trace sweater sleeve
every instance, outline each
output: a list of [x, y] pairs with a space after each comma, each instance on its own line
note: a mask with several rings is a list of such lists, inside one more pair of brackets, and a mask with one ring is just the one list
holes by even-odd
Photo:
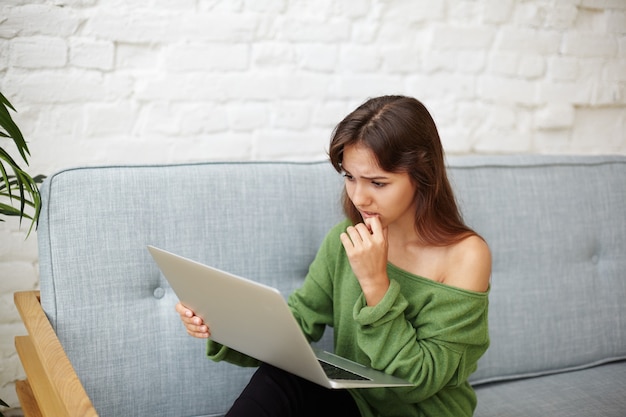
[[487, 294], [461, 290], [418, 277], [399, 276], [402, 283], [392, 278], [390, 287], [383, 300], [374, 307], [368, 307], [361, 296], [354, 305], [353, 316], [358, 328], [357, 343], [370, 366], [404, 378], [414, 383], [414, 387], [400, 388], [395, 393], [403, 392], [399, 397], [405, 402], [420, 402], [438, 392], [445, 387], [456, 387], [466, 382], [470, 374], [475, 371], [478, 359], [485, 351], [489, 344], [487, 325]]
[[303, 285], [291, 294], [288, 299], [288, 303], [296, 320], [309, 341], [317, 341], [322, 337], [327, 326], [334, 326], [334, 320], [335, 306], [333, 282], [334, 271], [331, 263], [328, 262], [328, 253], [336, 250], [335, 236], [338, 230], [345, 230], [344, 222], [332, 229], [327, 235], [310, 266]]
[[225, 361], [243, 367], [255, 367], [260, 365], [260, 361], [255, 359], [236, 350], [230, 348], [210, 339], [207, 342], [207, 349], [206, 351], [208, 358], [216, 362]]

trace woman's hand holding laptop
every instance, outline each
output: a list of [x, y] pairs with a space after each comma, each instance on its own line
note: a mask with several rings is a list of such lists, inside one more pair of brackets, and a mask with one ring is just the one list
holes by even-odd
[[183, 323], [185, 326], [188, 334], [194, 337], [199, 338], [208, 338], [210, 335], [209, 327], [205, 325], [202, 318], [198, 316], [192, 311], [179, 302], [176, 305], [176, 310], [179, 314]]

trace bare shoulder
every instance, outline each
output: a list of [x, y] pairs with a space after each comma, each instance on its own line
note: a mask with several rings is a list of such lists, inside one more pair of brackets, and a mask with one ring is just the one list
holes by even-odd
[[449, 247], [447, 267], [444, 282], [449, 285], [468, 290], [480, 292], [487, 291], [491, 274], [491, 253], [488, 244], [482, 239], [476, 235], [472, 235]]

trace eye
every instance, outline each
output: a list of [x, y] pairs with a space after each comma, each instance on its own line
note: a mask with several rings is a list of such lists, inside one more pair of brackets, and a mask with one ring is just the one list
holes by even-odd
[[350, 174], [345, 172], [344, 171], [343, 176], [346, 180], [350, 181], [354, 180], [354, 177]]
[[386, 183], [376, 182], [378, 181], [372, 181], [372, 184], [377, 188], [381, 188], [387, 185]]

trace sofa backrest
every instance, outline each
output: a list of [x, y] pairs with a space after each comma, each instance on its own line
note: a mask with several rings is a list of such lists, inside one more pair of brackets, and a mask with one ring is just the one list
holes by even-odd
[[480, 361], [478, 370], [470, 379], [475, 383], [512, 379], [578, 369], [626, 357], [626, 158], [621, 156], [494, 156], [451, 159], [451, 176], [467, 222], [484, 236], [491, 246], [493, 259], [489, 319], [491, 346]]
[[[180, 416], [221, 415], [243, 387], [251, 371], [204, 360], [205, 342], [187, 336], [174, 310], [176, 298], [145, 249], [148, 243], [276, 287], [286, 295], [300, 284], [327, 230], [342, 218], [340, 203], [342, 178], [326, 163], [253, 162], [83, 168], [66, 170], [49, 177], [43, 187], [43, 208], [38, 231], [42, 304], [100, 416]], [[626, 357], [626, 157], [493, 156], [449, 158], [450, 177], [467, 222], [488, 241], [494, 255], [489, 319], [492, 344], [471, 380], [476, 383], [554, 372]]]
[[327, 230], [341, 219], [340, 194], [342, 179], [327, 162], [315, 163], [222, 163], [156, 166], [110, 167], [70, 169], [49, 177], [42, 190], [44, 203], [38, 231], [42, 306], [48, 316], [96, 409], [101, 416], [190, 416], [223, 414], [247, 381], [252, 370], [209, 361], [205, 356], [205, 342], [187, 335], [174, 309], [176, 297], [148, 253], [146, 245], [150, 244], [278, 288], [285, 296], [300, 285]]

